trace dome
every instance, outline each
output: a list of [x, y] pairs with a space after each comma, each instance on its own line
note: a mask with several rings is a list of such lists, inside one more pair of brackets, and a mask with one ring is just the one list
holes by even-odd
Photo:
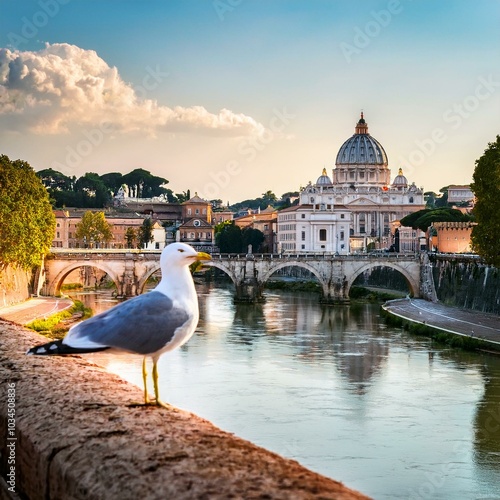
[[395, 178], [393, 183], [393, 187], [400, 188], [404, 187], [405, 189], [408, 185], [408, 181], [407, 178], [403, 175], [403, 171], [401, 167], [398, 172], [398, 174]]
[[361, 117], [356, 126], [354, 135], [346, 141], [341, 147], [337, 155], [336, 161], [336, 165], [387, 165], [388, 161], [386, 153], [384, 149], [380, 143], [368, 133], [368, 126], [361, 112]]
[[332, 184], [332, 182], [330, 178], [327, 174], [326, 168], [323, 168], [322, 175], [317, 179], [316, 184], [318, 186], [331, 186]]

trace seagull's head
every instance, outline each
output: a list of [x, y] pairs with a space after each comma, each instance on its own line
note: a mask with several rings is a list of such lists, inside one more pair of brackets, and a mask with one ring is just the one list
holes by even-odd
[[166, 246], [161, 254], [160, 263], [162, 270], [172, 267], [181, 267], [188, 266], [197, 261], [206, 260], [211, 260], [211, 256], [206, 253], [196, 251], [192, 246], [182, 243], [173, 243]]

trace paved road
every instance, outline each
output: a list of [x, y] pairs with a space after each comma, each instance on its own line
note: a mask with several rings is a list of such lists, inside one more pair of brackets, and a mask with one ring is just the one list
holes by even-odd
[[439, 303], [434, 303], [419, 299], [398, 299], [385, 304], [384, 309], [414, 321], [460, 335], [471, 336], [483, 339], [500, 346], [500, 316], [492, 314], [483, 313], [476, 311], [466, 310], [445, 306]]
[[38, 318], [44, 318], [70, 307], [74, 304], [70, 299], [66, 299], [47, 297], [36, 297], [19, 304], [12, 306], [0, 308], [0, 319], [3, 319], [24, 325]]

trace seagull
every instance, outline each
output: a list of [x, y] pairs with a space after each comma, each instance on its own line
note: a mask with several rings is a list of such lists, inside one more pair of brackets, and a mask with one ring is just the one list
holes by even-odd
[[[153, 290], [120, 303], [112, 308], [71, 327], [64, 339], [33, 347], [27, 351], [27, 355], [54, 355], [77, 354], [104, 351], [121, 351], [144, 355], [142, 367], [145, 405], [154, 405], [171, 408], [163, 402], [159, 398], [157, 361], [162, 354], [177, 348], [187, 342], [193, 334], [198, 323], [199, 315], [198, 301], [189, 265], [198, 261], [211, 260], [211, 256], [203, 252], [198, 252], [192, 247], [183, 243], [172, 243], [163, 250], [160, 258], [161, 280]], [[147, 389], [146, 358], [151, 356], [153, 363], [152, 374], [154, 386], [155, 400], [150, 402]]]

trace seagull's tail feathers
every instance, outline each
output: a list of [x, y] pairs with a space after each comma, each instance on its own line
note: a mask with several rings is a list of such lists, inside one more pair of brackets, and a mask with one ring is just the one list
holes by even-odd
[[25, 353], [28, 355], [55, 355], [78, 354], [97, 352], [109, 349], [109, 347], [87, 348], [77, 348], [71, 347], [63, 343], [63, 340], [57, 340], [51, 342], [36, 346], [30, 349]]

